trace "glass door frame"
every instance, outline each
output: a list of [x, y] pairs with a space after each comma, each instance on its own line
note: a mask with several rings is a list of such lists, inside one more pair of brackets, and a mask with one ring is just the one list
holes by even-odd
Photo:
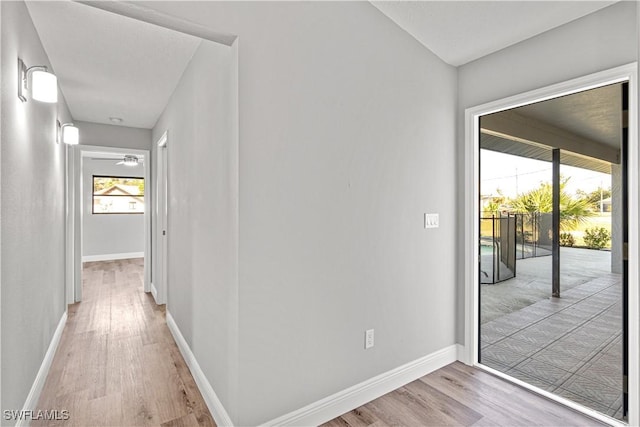
[[479, 151], [480, 117], [489, 114], [612, 84], [628, 82], [629, 87], [628, 138], [628, 218], [629, 222], [628, 267], [628, 296], [626, 333], [628, 334], [628, 425], [640, 425], [640, 325], [631, 320], [640, 318], [640, 294], [638, 289], [639, 273], [639, 186], [638, 107], [637, 62], [528, 92], [467, 109], [465, 113], [465, 165], [464, 244], [463, 251], [465, 295], [464, 315], [465, 339], [460, 358], [464, 363], [484, 369], [567, 406], [611, 424], [612, 419], [596, 411], [535, 387], [478, 363], [480, 313], [479, 306], [479, 280], [478, 275], [479, 257], [477, 247], [479, 239]]

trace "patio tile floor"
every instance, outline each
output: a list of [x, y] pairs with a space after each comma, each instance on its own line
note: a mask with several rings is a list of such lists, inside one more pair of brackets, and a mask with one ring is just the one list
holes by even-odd
[[484, 323], [480, 326], [481, 340], [481, 362], [490, 367], [618, 419], [622, 417], [621, 405], [622, 401], [621, 280], [620, 275], [608, 273], [578, 285], [561, 294], [561, 298], [547, 298]]

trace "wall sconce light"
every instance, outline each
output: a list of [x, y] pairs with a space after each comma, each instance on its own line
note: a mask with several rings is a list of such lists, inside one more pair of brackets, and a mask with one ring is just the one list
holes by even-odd
[[[27, 102], [26, 93], [31, 90], [31, 95], [34, 100], [49, 103], [56, 103], [58, 94], [57, 87], [57, 78], [53, 73], [49, 72], [47, 66], [34, 66], [27, 68], [24, 62], [18, 57], [18, 97], [23, 102]], [[31, 77], [31, 85], [29, 85], [29, 77]]]
[[79, 128], [75, 127], [73, 123], [66, 123], [61, 125], [60, 130], [61, 140], [66, 144], [73, 145], [77, 145], [79, 142]]

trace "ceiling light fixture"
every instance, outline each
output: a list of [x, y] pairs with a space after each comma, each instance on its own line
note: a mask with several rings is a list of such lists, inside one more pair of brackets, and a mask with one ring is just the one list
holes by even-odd
[[66, 123], [61, 126], [61, 130], [62, 140], [65, 144], [73, 145], [77, 145], [79, 142], [79, 129], [72, 123]]
[[131, 155], [125, 155], [122, 161], [115, 163], [118, 165], [123, 164], [126, 166], [137, 166], [139, 161], [137, 156]]
[[[57, 78], [53, 73], [49, 72], [47, 67], [42, 65], [27, 67], [22, 60], [18, 57], [18, 97], [23, 102], [27, 101], [26, 93], [31, 90], [31, 97], [35, 100], [48, 103], [56, 103], [58, 94], [57, 85]], [[31, 85], [29, 85], [29, 77], [31, 77]]]
[[121, 124], [123, 121], [123, 119], [118, 117], [109, 117], [109, 119], [112, 123], [117, 124]]

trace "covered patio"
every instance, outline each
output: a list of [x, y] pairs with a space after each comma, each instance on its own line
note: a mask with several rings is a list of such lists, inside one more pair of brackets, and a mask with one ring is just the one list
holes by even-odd
[[561, 298], [551, 297], [551, 256], [519, 260], [517, 277], [492, 285], [481, 285], [480, 301], [482, 317], [480, 329], [481, 363], [533, 385], [594, 409], [618, 419], [622, 417], [622, 275], [611, 272], [611, 252], [572, 248], [561, 248]]

